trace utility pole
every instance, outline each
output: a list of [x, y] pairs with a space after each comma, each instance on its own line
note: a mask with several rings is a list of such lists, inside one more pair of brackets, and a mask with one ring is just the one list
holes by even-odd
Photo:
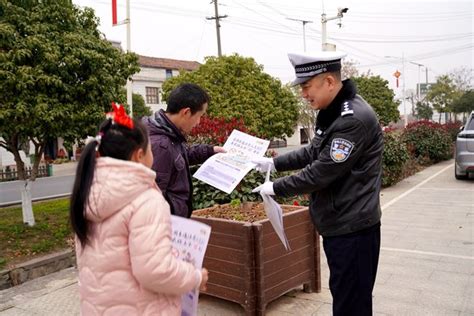
[[402, 66], [403, 78], [402, 95], [403, 99], [404, 117], [404, 126], [406, 127], [408, 124], [408, 114], [406, 108], [406, 100], [405, 89], [406, 77], [405, 66], [405, 62], [404, 53], [402, 53]]
[[321, 16], [322, 30], [322, 50], [324, 51], [331, 50], [335, 50], [335, 45], [327, 43], [327, 32], [326, 25], [327, 21], [333, 20], [335, 19], [339, 19], [339, 23], [338, 24], [340, 28], [342, 26], [341, 19], [342, 18], [344, 13], [348, 12], [348, 8], [338, 8], [338, 13], [337, 15], [333, 17], [327, 18], [325, 13], [323, 12]]
[[[112, 0], [112, 26], [116, 26], [124, 24], [127, 26], [126, 33], [126, 42], [127, 40], [126, 48], [127, 52], [131, 52], [131, 36], [130, 13], [130, 0], [126, 0], [126, 19], [122, 21], [117, 21], [117, 0]], [[126, 84], [127, 96], [127, 102], [130, 108], [130, 117], [134, 118], [133, 117], [132, 91], [132, 80], [131, 75], [127, 80]]]
[[216, 20], [216, 29], [217, 37], [218, 53], [218, 57], [221, 57], [222, 55], [221, 47], [220, 30], [220, 19], [222, 19], [228, 17], [227, 15], [221, 16], [219, 16], [218, 11], [218, 4], [217, 0], [212, 0], [213, 3], [214, 1], [215, 15], [214, 17], [206, 17], [207, 20]]
[[[127, 52], [130, 53], [131, 51], [131, 34], [130, 13], [130, 0], [127, 0], [126, 5], [126, 14], [127, 34]], [[127, 86], [126, 84], [127, 92], [127, 103], [129, 104], [130, 110], [130, 117], [133, 118], [133, 111], [132, 84], [132, 80], [131, 75], [127, 80]]]
[[310, 23], [314, 22], [309, 20], [304, 20], [292, 18], [286, 18], [289, 20], [300, 22], [302, 22], [303, 30], [303, 40], [304, 48], [304, 52], [306, 52], [306, 46], [305, 25], [309, 23]]

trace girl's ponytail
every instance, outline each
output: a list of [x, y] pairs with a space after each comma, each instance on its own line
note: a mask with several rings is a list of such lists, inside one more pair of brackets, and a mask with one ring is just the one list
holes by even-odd
[[85, 214], [90, 189], [93, 180], [96, 162], [97, 146], [99, 146], [99, 142], [97, 140], [93, 140], [85, 146], [76, 170], [76, 175], [71, 197], [70, 214], [71, 225], [81, 243], [83, 248], [87, 242], [89, 229], [88, 223]]

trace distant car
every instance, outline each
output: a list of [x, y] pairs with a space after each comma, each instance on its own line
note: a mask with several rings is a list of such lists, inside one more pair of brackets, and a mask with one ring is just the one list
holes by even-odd
[[455, 175], [456, 179], [463, 179], [467, 178], [469, 173], [474, 173], [474, 111], [472, 111], [466, 122], [465, 126], [463, 126], [457, 136], [456, 142], [455, 161]]

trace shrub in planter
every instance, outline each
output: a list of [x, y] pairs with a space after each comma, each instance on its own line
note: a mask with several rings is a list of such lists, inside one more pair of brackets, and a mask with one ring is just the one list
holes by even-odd
[[404, 168], [407, 162], [410, 158], [406, 144], [401, 140], [400, 133], [397, 131], [392, 130], [384, 132], [384, 148], [382, 164], [383, 173], [382, 174], [382, 186], [385, 187], [390, 186], [398, 182], [403, 176], [404, 172]]
[[403, 139], [406, 143], [410, 154], [421, 164], [429, 164], [448, 159], [452, 156], [453, 146], [449, 133], [439, 124], [424, 120], [408, 124], [402, 135]]
[[247, 133], [247, 129], [242, 118], [236, 119], [237, 118], [228, 119], [216, 117], [212, 118], [206, 116], [202, 117], [200, 122], [197, 126], [193, 128], [188, 138], [188, 143], [194, 143], [198, 144], [201, 143], [218, 145], [222, 145], [226, 141], [228, 137], [234, 129], [236, 129], [242, 132]]
[[268, 219], [261, 219], [256, 215], [265, 213], [261, 204], [254, 204], [248, 210], [243, 202], [239, 209], [240, 203], [234, 203], [196, 211], [192, 218], [212, 226], [211, 234], [203, 265], [209, 270], [209, 280], [207, 284], [207, 290], [202, 293], [241, 304], [244, 308], [247, 315], [264, 315], [268, 303], [302, 284], [306, 292], [319, 291], [321, 287], [320, 268], [320, 249], [319, 236], [311, 222], [308, 207], [281, 205], [284, 211], [283, 220], [286, 235], [292, 250], [286, 251]]
[[[192, 179], [193, 183], [193, 209], [200, 209], [210, 207], [219, 204], [224, 204], [229, 203], [233, 200], [239, 200], [243, 202], [254, 201], [260, 201], [260, 195], [251, 192], [255, 187], [264, 182], [264, 175], [259, 172], [252, 170], [247, 174], [236, 188], [229, 194], [226, 193], [203, 182], [193, 177]], [[201, 166], [199, 165], [190, 167], [192, 175]]]

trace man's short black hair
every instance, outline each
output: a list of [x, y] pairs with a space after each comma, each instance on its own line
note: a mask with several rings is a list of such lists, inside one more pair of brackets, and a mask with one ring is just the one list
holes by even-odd
[[190, 82], [181, 84], [171, 91], [167, 101], [167, 107], [166, 112], [173, 114], [179, 113], [180, 110], [184, 108], [190, 108], [192, 115], [199, 111], [203, 109], [204, 104], [210, 102], [210, 98], [206, 91], [199, 86]]

